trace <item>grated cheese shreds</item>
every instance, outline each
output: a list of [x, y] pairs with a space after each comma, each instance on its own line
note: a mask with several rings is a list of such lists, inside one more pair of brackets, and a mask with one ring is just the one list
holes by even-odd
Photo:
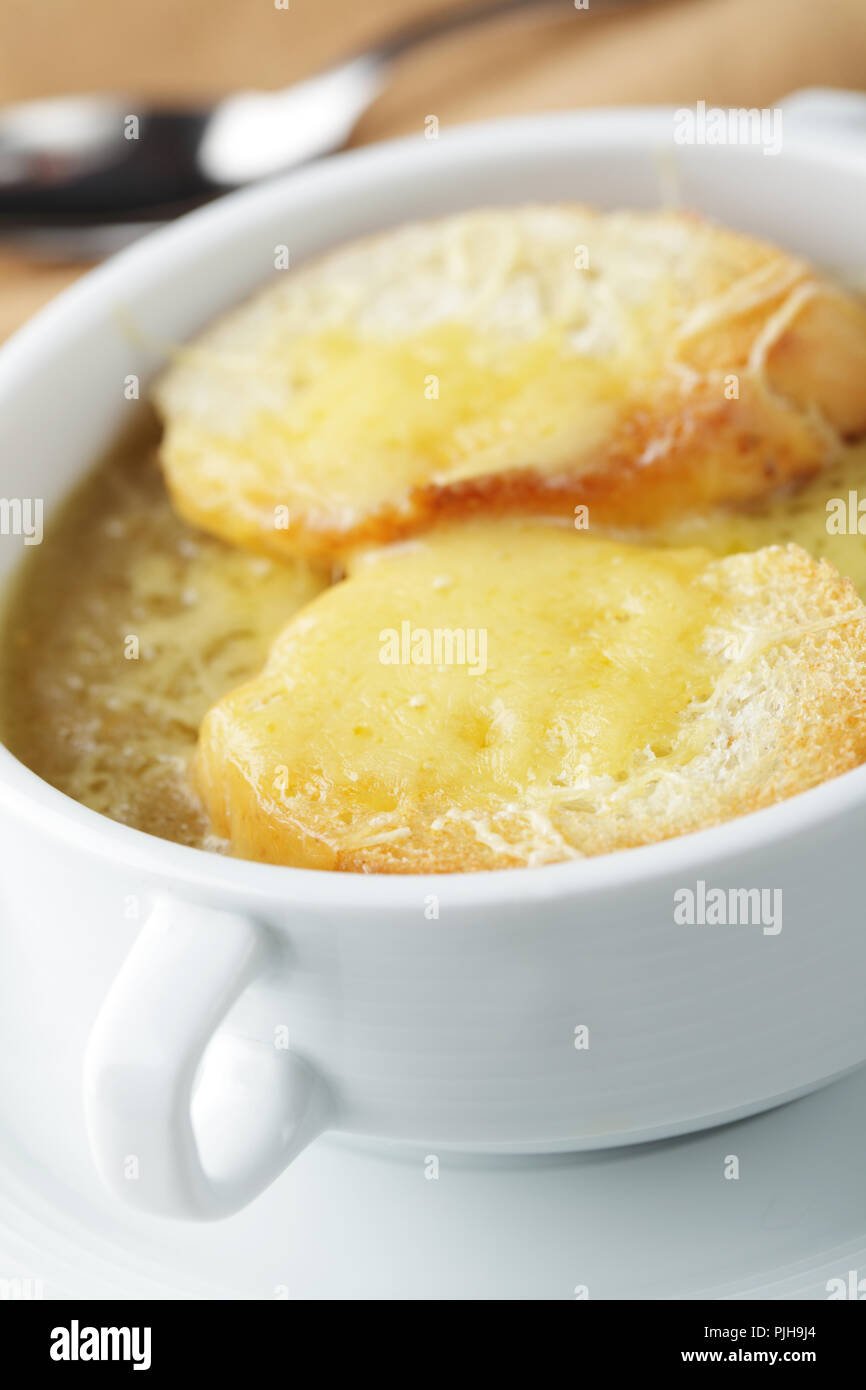
[[319, 592], [327, 580], [302, 562], [275, 562], [234, 549], [193, 529], [174, 515], [153, 456], [153, 437], [145, 431], [125, 442], [63, 507], [57, 525], [25, 560], [9, 600], [0, 646], [4, 653], [0, 706], [3, 740], [20, 759], [55, 786], [92, 809], [143, 830], [184, 843], [215, 847], [188, 770], [201, 718], [214, 700], [261, 668], [270, 642], [298, 607]]

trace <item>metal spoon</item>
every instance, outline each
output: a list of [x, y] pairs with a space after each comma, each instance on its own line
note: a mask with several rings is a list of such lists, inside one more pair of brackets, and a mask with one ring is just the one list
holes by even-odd
[[496, 16], [534, 6], [551, 5], [552, 0], [494, 0], [421, 20], [391, 36], [374, 48], [281, 91], [238, 93], [202, 110], [148, 108], [128, 97], [85, 96], [32, 101], [0, 110], [0, 236], [42, 254], [88, 257], [115, 249], [153, 225], [221, 193], [343, 148], [359, 118], [385, 86], [390, 65], [407, 50], [428, 40]]

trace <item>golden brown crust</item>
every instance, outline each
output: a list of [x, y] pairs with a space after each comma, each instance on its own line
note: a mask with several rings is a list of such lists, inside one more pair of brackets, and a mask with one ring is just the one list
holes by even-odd
[[292, 532], [245, 526], [239, 517], [231, 523], [208, 508], [200, 491], [193, 496], [168, 482], [175, 507], [189, 522], [228, 536], [233, 541], [278, 557], [300, 552], [323, 561], [360, 546], [386, 544], [422, 532], [438, 522], [477, 513], [571, 515], [580, 504], [588, 507], [588, 523], [611, 527], [653, 526], [679, 514], [753, 501], [815, 475], [836, 453], [825, 432], [748, 381], [741, 381], [739, 400], [723, 400], [718, 384], [699, 381], [685, 396], [679, 388], [659, 389], [656, 400], [640, 404], [624, 415], [604, 450], [591, 460], [582, 460], [579, 473], [542, 474], [531, 466], [416, 488], [402, 504], [378, 509], [350, 527], [328, 527], [310, 520]]
[[[681, 283], [663, 285], [660, 302], [647, 301], [646, 341], [602, 440], [588, 450], [583, 430], [575, 428], [573, 458], [540, 464], [528, 433], [507, 466], [449, 479], [430, 464], [428, 481], [398, 490], [373, 505], [360, 494], [357, 509], [329, 508], [327, 497], [307, 506], [301, 492], [292, 502], [292, 527], [275, 530], [272, 511], [291, 494], [292, 464], [287, 457], [282, 487], [265, 476], [256, 484], [256, 501], [232, 506], [231, 464], [203, 439], [201, 467], [174, 440], [188, 394], [176, 387], [189, 366], [169, 374], [169, 389], [160, 388], [168, 423], [163, 455], [172, 500], [185, 518], [234, 542], [277, 555], [300, 552], [320, 558], [405, 537], [465, 511], [569, 513], [579, 504], [590, 507], [590, 519], [608, 526], [654, 525], [675, 514], [752, 500], [811, 476], [835, 458], [840, 441], [866, 434], [866, 307], [795, 258], [766, 244], [711, 225], [694, 215], [673, 213], [604, 216], [584, 209], [551, 210], [580, 218], [594, 251], [608, 240], [641, 252], [643, 240], [688, 237]], [[301, 278], [339, 276], [347, 255], [356, 276], [397, 237], [424, 234], [432, 247], [449, 223], [385, 234], [331, 255], [296, 273]], [[604, 269], [613, 298], [628, 295], [619, 282], [623, 259]], [[526, 216], [533, 236], [532, 208], [499, 214], [497, 226]], [[194, 389], [207, 385], [207, 368], [192, 367]], [[659, 255], [660, 284], [671, 268]], [[214, 494], [215, 470], [220, 472], [222, 496]], [[347, 458], [347, 476], [360, 466]], [[229, 319], [221, 332], [232, 343]], [[480, 224], [494, 214], [471, 214]]]
[[[333, 870], [370, 873], [451, 873], [524, 866], [649, 844], [718, 824], [785, 799], [866, 762], [866, 610], [851, 584], [825, 562], [815, 561], [798, 547], [789, 545], [707, 562], [705, 574], [733, 606], [725, 610], [723, 650], [732, 642], [740, 654], [724, 660], [709, 698], [696, 712], [706, 723], [707, 739], [687, 761], [670, 766], [661, 758], [636, 767], [623, 783], [576, 781], [573, 794], [540, 800], [534, 774], [497, 804], [455, 801], [436, 771], [424, 795], [401, 796], [371, 815], [369, 800], [321, 778], [287, 801], [262, 784], [262, 745], [247, 740], [243, 712], [285, 700], [284, 676], [291, 681], [291, 662], [271, 661], [271, 675], [214, 708], [206, 723], [199, 759], [199, 778], [218, 830], [242, 857]], [[381, 759], [387, 763], [400, 742], [388, 723], [381, 728]], [[547, 652], [545, 670], [562, 664], [569, 639], [563, 630], [563, 653]], [[489, 695], [509, 702], [508, 687], [498, 678]], [[535, 742], [539, 748], [549, 736], [549, 725], [540, 724]], [[524, 679], [517, 664], [508, 674], [518, 685]]]
[[793, 324], [776, 339], [767, 355], [767, 375], [775, 392], [799, 405], [814, 404], [842, 437], [853, 441], [866, 433], [866, 329], [866, 319], [861, 300], [848, 297], [825, 285], [806, 303]]

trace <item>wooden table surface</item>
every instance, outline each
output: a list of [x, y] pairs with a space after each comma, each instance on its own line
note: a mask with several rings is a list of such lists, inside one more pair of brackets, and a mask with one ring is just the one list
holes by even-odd
[[[402, 59], [387, 90], [360, 122], [351, 143], [364, 143], [423, 128], [425, 117], [434, 114], [442, 125], [500, 115], [592, 105], [667, 101], [728, 106], [768, 106], [797, 87], [823, 85], [866, 89], [866, 0], [646, 0], [615, 12], [601, 0], [589, 0], [588, 10], [576, 9], [573, 0], [552, 0], [548, 4], [427, 45]], [[463, 0], [289, 0], [289, 9], [277, 9], [273, 0], [156, 0], [118, 5], [117, 0], [0, 0], [0, 102], [74, 91], [123, 90], [149, 98], [195, 101], [244, 87], [275, 87], [308, 73], [414, 17], [461, 6]], [[33, 264], [14, 252], [0, 249], [0, 339], [82, 271], [80, 266]]]

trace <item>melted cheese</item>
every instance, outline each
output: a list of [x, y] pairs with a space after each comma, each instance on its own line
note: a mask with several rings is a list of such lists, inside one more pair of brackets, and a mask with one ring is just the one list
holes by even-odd
[[200, 779], [219, 831], [230, 836], [236, 851], [253, 858], [293, 862], [293, 820], [325, 815], [324, 839], [345, 844], [347, 821], [373, 817], [375, 834], [404, 834], [403, 812], [425, 806], [446, 815], [464, 808], [476, 817], [537, 792], [541, 812], [587, 777], [624, 780], [646, 759], [685, 762], [699, 750], [687, 711], [709, 697], [720, 666], [707, 634], [722, 621], [723, 602], [705, 571], [710, 557], [705, 550], [655, 550], [591, 538], [557, 525], [509, 520], [461, 526], [357, 562], [349, 578], [308, 606], [276, 641], [263, 675], [218, 703], [203, 724], [199, 757]]
[[862, 309], [796, 257], [696, 218], [655, 212], [607, 214], [565, 205], [484, 210], [392, 230], [338, 249], [284, 274], [177, 352], [154, 392], [167, 429], [161, 457], [176, 505], [186, 517], [230, 541], [274, 554], [342, 555], [355, 546], [422, 532], [431, 520], [476, 504], [528, 514], [589, 501], [617, 525], [636, 524], [690, 508], [754, 497], [827, 463], [843, 435], [863, 433], [866, 325]]
[[345, 524], [384, 505], [406, 503], [414, 487], [455, 482], [529, 464], [552, 472], [573, 463], [576, 437], [587, 454], [607, 435], [621, 408], [626, 379], [624, 355], [609, 359], [579, 354], [564, 328], [529, 339], [486, 333], [453, 322], [401, 339], [360, 336], [344, 329], [299, 335], [269, 362], [274, 403], [267, 404], [268, 382], [263, 383], [263, 400], [238, 433], [215, 433], [195, 415], [170, 420], [165, 451], [171, 480], [185, 491], [190, 477], [196, 478], [196, 506], [219, 522], [228, 535], [236, 532], [240, 521], [273, 532], [275, 507], [300, 508], [309, 519], [339, 516]]

